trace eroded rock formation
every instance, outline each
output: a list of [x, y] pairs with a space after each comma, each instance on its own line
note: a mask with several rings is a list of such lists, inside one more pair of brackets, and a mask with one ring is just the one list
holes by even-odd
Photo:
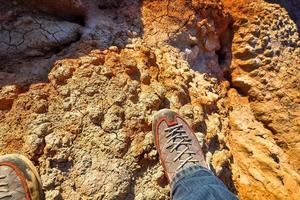
[[234, 192], [242, 199], [297, 199], [300, 194], [299, 156], [300, 134], [300, 90], [299, 86], [300, 74], [300, 45], [297, 27], [285, 9], [278, 4], [273, 4], [262, 1], [202, 1], [198, 0], [172, 1], [134, 1], [58, 1], [34, 0], [25, 5], [18, 1], [3, 2], [0, 7], [1, 14], [0, 45], [0, 153], [22, 153], [34, 161], [41, 175], [46, 199], [169, 199], [169, 188], [152, 141], [151, 122], [153, 113], [162, 108], [171, 108], [183, 115], [193, 127], [206, 155], [206, 159], [213, 172]]

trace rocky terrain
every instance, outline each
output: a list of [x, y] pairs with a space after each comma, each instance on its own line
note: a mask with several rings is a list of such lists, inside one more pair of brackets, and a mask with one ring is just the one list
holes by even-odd
[[246, 0], [142, 0], [111, 0], [61, 0], [57, 1], [43, 0], [15, 1], [0, 0], [0, 154], [21, 153], [29, 157], [37, 167], [41, 176], [46, 199], [169, 199], [170, 189], [158, 160], [151, 130], [152, 115], [159, 109], [170, 108], [182, 114], [193, 127], [205, 153], [207, 162], [213, 172], [241, 199], [297, 199], [300, 195], [300, 61], [299, 19], [300, 5], [299, 0], [280, 1]]

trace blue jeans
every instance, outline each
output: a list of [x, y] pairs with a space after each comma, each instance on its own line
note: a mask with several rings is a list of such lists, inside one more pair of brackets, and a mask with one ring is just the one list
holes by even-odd
[[184, 169], [177, 173], [173, 179], [172, 183], [172, 199], [177, 200], [238, 200], [237, 196], [230, 192], [223, 183], [223, 182], [218, 179], [212, 172], [207, 169], [200, 166], [192, 166]]

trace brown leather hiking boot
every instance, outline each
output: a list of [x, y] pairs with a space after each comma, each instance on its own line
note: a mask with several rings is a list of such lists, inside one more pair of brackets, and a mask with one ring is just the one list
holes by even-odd
[[152, 126], [153, 134], [154, 132], [155, 143], [160, 159], [170, 183], [171, 183], [174, 176], [177, 172], [187, 167], [195, 165], [199, 165], [207, 168], [201, 147], [198, 140], [195, 135], [193, 131], [189, 126], [184, 119], [180, 117], [177, 113], [171, 110], [167, 109], [163, 109], [154, 115]]
[[43, 199], [42, 192], [41, 182], [37, 171], [31, 161], [25, 157], [21, 155], [15, 154], [8, 154], [0, 157], [0, 200], [36, 200]]

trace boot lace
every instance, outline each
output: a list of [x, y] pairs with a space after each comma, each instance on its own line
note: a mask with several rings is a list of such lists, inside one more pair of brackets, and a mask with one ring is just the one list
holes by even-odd
[[5, 197], [10, 197], [12, 196], [10, 192], [9, 191], [8, 184], [5, 180], [6, 176], [4, 175], [0, 175], [0, 199], [7, 198]]
[[[197, 154], [196, 153], [192, 151], [191, 151], [189, 146], [192, 145], [192, 139], [190, 138], [189, 137], [184, 129], [182, 124], [178, 124], [169, 127], [164, 130], [168, 133], [166, 137], [169, 139], [167, 141], [168, 145], [166, 148], [170, 150], [172, 154], [175, 150], [177, 155], [173, 160], [173, 162], [175, 162], [179, 160], [180, 164], [177, 169], [177, 171], [183, 168], [186, 164], [191, 163], [199, 163], [199, 161], [195, 159], [193, 159], [193, 155]], [[179, 159], [184, 156], [182, 155], [187, 155], [187, 158], [183, 159]], [[178, 148], [182, 146], [186, 147], [185, 148], [181, 150]]]

